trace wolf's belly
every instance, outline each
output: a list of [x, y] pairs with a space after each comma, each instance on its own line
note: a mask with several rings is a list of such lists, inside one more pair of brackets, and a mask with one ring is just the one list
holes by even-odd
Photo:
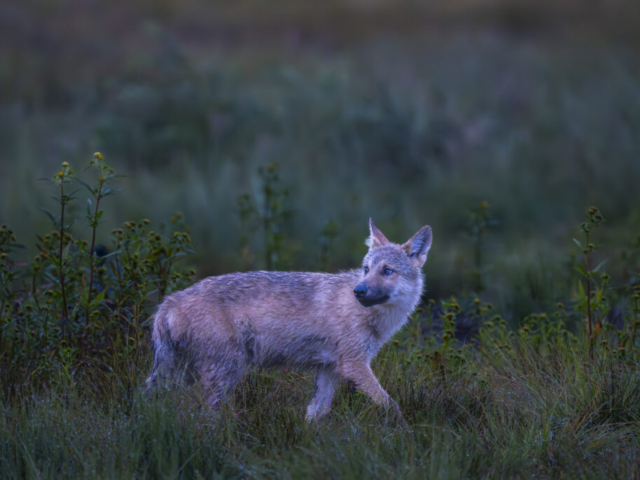
[[275, 339], [268, 336], [256, 335], [253, 343], [247, 351], [249, 361], [261, 367], [268, 368], [287, 366], [302, 369], [315, 369], [329, 366], [337, 361], [336, 345], [328, 337], [321, 334], [309, 334], [296, 339]]

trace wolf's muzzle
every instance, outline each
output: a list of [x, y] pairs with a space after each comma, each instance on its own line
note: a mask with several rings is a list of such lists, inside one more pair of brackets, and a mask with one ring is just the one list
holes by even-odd
[[365, 285], [359, 284], [354, 289], [354, 294], [358, 300], [362, 299], [366, 296], [367, 292], [367, 289]]
[[354, 289], [354, 294], [359, 303], [364, 307], [368, 307], [381, 304], [386, 302], [390, 297], [381, 293], [369, 290], [365, 285], [359, 283]]

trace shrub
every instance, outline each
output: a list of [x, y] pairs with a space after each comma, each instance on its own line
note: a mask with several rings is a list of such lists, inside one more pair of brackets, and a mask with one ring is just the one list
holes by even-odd
[[[58, 194], [59, 216], [45, 210], [55, 228], [49, 233], [37, 237], [36, 256], [24, 261], [23, 247], [19, 245], [13, 231], [3, 224], [0, 230], [0, 360], [3, 371], [18, 383], [37, 381], [50, 382], [64, 373], [63, 378], [70, 379], [89, 364], [112, 368], [124, 360], [138, 359], [144, 350], [144, 333], [147, 328], [150, 310], [163, 296], [192, 282], [196, 271], [185, 272], [175, 267], [178, 261], [192, 251], [190, 235], [181, 228], [181, 215], [174, 216], [170, 225], [152, 229], [150, 220], [130, 221], [111, 231], [111, 248], [96, 244], [96, 235], [105, 212], [101, 208], [106, 197], [118, 192], [110, 186], [118, 178], [99, 152], [89, 162], [96, 181], [91, 185], [76, 177], [70, 165], [65, 161], [51, 180]], [[69, 214], [69, 205], [78, 199], [79, 189], [71, 190], [78, 184], [88, 191], [86, 221], [90, 230], [90, 241], [76, 236], [79, 229]]]

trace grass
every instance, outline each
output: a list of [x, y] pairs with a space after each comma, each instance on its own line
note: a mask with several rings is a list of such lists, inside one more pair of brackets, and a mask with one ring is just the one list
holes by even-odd
[[[334, 411], [317, 427], [304, 423], [304, 406], [311, 394], [311, 377], [295, 373], [252, 373], [232, 396], [220, 414], [213, 414], [201, 406], [197, 390], [177, 392], [146, 400], [137, 389], [124, 388], [116, 374], [99, 378], [110, 386], [102, 395], [77, 384], [40, 394], [12, 400], [2, 399], [0, 433], [0, 467], [5, 478], [110, 478], [133, 477], [168, 478], [390, 478], [540, 477], [545, 478], [632, 478], [636, 475], [640, 445], [638, 436], [640, 377], [636, 366], [622, 362], [615, 356], [602, 355], [590, 362], [585, 352], [576, 355], [566, 351], [537, 352], [525, 343], [514, 341], [512, 350], [493, 355], [466, 350], [459, 365], [449, 368], [445, 379], [429, 360], [416, 358], [416, 345], [404, 337], [400, 346], [387, 347], [376, 360], [374, 368], [385, 388], [398, 400], [407, 422], [406, 428], [394, 424], [364, 398], [343, 388], [334, 402]], [[139, 372], [133, 384], [143, 381]]]

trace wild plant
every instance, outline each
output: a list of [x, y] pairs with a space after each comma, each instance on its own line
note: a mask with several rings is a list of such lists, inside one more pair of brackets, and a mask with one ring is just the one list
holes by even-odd
[[337, 222], [333, 221], [329, 221], [324, 226], [320, 234], [321, 249], [320, 256], [320, 265], [321, 271], [327, 271], [329, 268], [330, 256], [333, 244], [339, 232], [339, 226]]
[[470, 290], [480, 294], [486, 289], [484, 278], [486, 271], [486, 266], [484, 260], [484, 252], [487, 232], [489, 228], [495, 225], [496, 221], [491, 218], [488, 201], [483, 201], [478, 205], [470, 210], [469, 214], [466, 237], [473, 247], [473, 268], [468, 270], [467, 275]]
[[[53, 225], [53, 231], [37, 237], [36, 254], [29, 262], [24, 259], [13, 232], [4, 225], [0, 229], [0, 279], [2, 290], [0, 298], [0, 360], [4, 373], [15, 380], [14, 386], [24, 383], [50, 382], [60, 378], [70, 380], [82, 374], [88, 365], [112, 368], [118, 364], [140, 358], [147, 345], [144, 333], [147, 328], [150, 309], [162, 296], [192, 283], [196, 271], [176, 270], [176, 262], [193, 250], [188, 232], [175, 230], [181, 216], [174, 216], [171, 228], [161, 227], [154, 231], [149, 220], [125, 222], [124, 227], [111, 230], [112, 251], [97, 243], [100, 236], [99, 230], [104, 220], [103, 199], [117, 192], [111, 185], [118, 177], [100, 153], [95, 153], [88, 166], [96, 175], [94, 184], [87, 183], [77, 177], [69, 164], [64, 162], [51, 180], [57, 192], [59, 216], [45, 209]], [[86, 219], [90, 241], [76, 236], [80, 229], [71, 215], [69, 205], [78, 199], [80, 190], [73, 187], [77, 184], [84, 186], [88, 192]]]
[[251, 223], [252, 218], [256, 215], [256, 210], [249, 194], [242, 194], [237, 197], [237, 202], [240, 224], [240, 246], [241, 270], [245, 271], [249, 270], [251, 266], [251, 262], [249, 246], [249, 239], [252, 232]]
[[594, 268], [591, 261], [592, 254], [598, 248], [592, 241], [592, 232], [605, 219], [596, 207], [591, 207], [585, 214], [587, 221], [582, 223], [580, 227], [583, 235], [582, 240], [573, 239], [577, 246], [581, 249], [583, 257], [583, 263], [578, 265], [577, 270], [585, 281], [578, 284], [578, 296], [576, 308], [583, 314], [586, 321], [589, 356], [593, 359], [593, 351], [596, 338], [602, 329], [602, 324], [598, 318], [597, 312], [604, 309], [606, 304], [606, 298], [604, 294], [609, 279], [608, 275], [602, 277], [602, 282], [599, 287], [594, 275], [604, 266], [606, 261], [603, 261]]
[[291, 217], [292, 211], [286, 207], [290, 189], [281, 185], [280, 174], [280, 167], [278, 162], [273, 162], [265, 167], [259, 168], [258, 172], [262, 180], [263, 202], [261, 213], [261, 222], [263, 227], [265, 264], [267, 270], [271, 270], [286, 267], [289, 262], [284, 257], [284, 245], [285, 235], [283, 230], [285, 222]]
[[264, 269], [269, 270], [285, 269], [291, 264], [292, 252], [291, 245], [287, 245], [284, 230], [286, 224], [293, 214], [292, 210], [288, 208], [289, 188], [282, 185], [280, 177], [280, 167], [278, 162], [272, 162], [266, 166], [258, 168], [258, 174], [262, 181], [261, 188], [262, 197], [254, 200], [249, 194], [242, 194], [237, 197], [237, 203], [241, 229], [240, 234], [240, 251], [243, 270], [248, 270], [251, 265], [251, 258], [249, 250], [249, 238], [258, 228], [262, 228], [263, 240]]

